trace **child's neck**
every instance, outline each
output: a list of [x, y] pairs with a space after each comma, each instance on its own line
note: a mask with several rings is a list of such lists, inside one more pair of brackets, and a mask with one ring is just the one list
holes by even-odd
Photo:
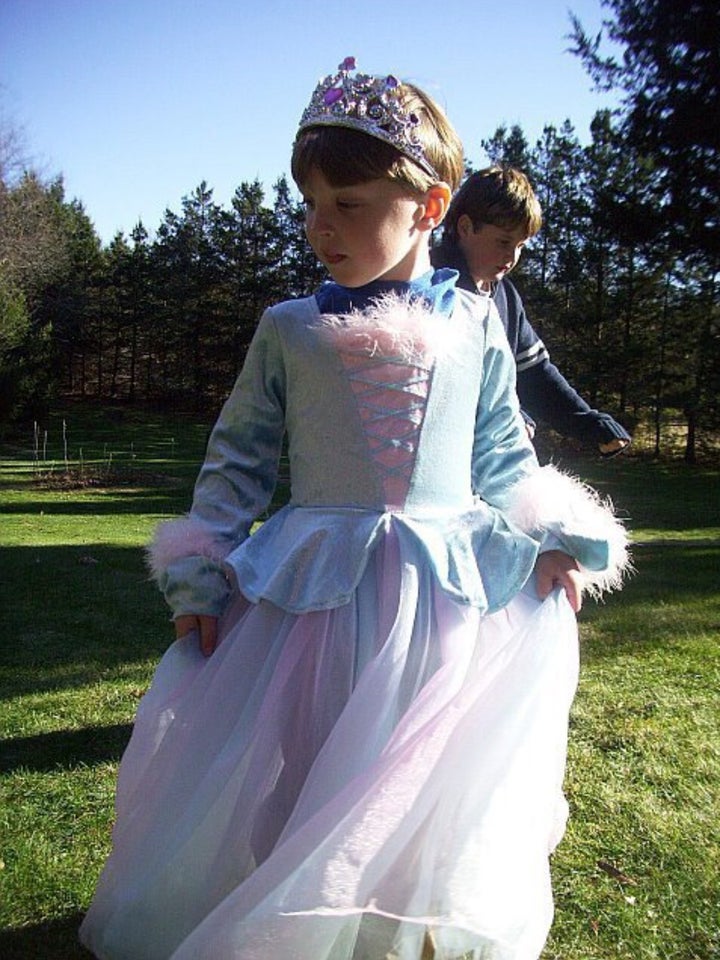
[[432, 270], [432, 266], [428, 247], [424, 246], [423, 248], [415, 251], [413, 256], [405, 259], [402, 263], [398, 264], [396, 269], [392, 270], [384, 279], [393, 282], [407, 283], [417, 279]]
[[444, 267], [434, 271], [431, 267], [426, 273], [407, 281], [393, 280], [376, 280], [360, 287], [352, 288], [342, 286], [333, 281], [322, 284], [314, 296], [321, 313], [336, 314], [348, 313], [356, 309], [363, 310], [370, 302], [374, 303], [383, 295], [394, 292], [408, 294], [415, 299], [420, 298], [426, 302], [430, 308], [446, 315], [450, 314], [454, 307], [458, 272]]

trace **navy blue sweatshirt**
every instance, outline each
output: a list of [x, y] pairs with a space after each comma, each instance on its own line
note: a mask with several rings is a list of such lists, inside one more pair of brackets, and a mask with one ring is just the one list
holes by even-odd
[[[503, 279], [493, 285], [492, 295], [502, 321], [517, 364], [517, 390], [524, 417], [531, 422], [537, 420], [546, 424], [564, 436], [577, 439], [596, 448], [617, 439], [631, 441], [630, 434], [610, 414], [593, 409], [574, 389], [551, 361], [546, 348], [528, 320], [521, 297], [509, 279]], [[477, 293], [477, 287], [460, 252], [442, 244], [432, 252], [434, 265], [451, 267], [460, 270], [458, 286]]]

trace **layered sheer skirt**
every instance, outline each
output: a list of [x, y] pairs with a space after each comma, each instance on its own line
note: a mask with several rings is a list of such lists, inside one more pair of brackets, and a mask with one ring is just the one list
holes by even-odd
[[194, 635], [176, 642], [166, 653], [138, 710], [134, 732], [120, 766], [112, 852], [81, 930], [81, 939], [101, 960], [457, 960], [536, 960], [553, 919], [548, 856], [564, 830], [565, 805], [562, 793], [568, 713], [577, 681], [576, 618], [560, 591], [539, 603], [531, 583], [504, 609], [487, 617], [440, 591], [416, 545], [394, 526], [371, 557], [354, 597], [343, 607], [298, 615], [238, 597], [223, 619], [221, 644], [209, 659], [202, 658]]

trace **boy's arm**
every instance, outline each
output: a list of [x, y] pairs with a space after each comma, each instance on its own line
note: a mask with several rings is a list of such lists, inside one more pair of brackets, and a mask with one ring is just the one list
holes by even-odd
[[502, 280], [495, 290], [495, 300], [517, 363], [517, 390], [522, 408], [534, 419], [541, 420], [564, 436], [571, 437], [596, 447], [604, 455], [611, 455], [629, 444], [632, 437], [610, 414], [593, 409], [576, 391], [551, 361], [547, 349], [529, 322], [519, 293], [509, 280]]
[[542, 421], [562, 435], [574, 438], [593, 446], [606, 455], [619, 451], [631, 442], [631, 435], [610, 414], [594, 409], [581, 397], [561, 374], [545, 352], [545, 357], [533, 365], [524, 369], [518, 368], [517, 390], [522, 407], [535, 419]]

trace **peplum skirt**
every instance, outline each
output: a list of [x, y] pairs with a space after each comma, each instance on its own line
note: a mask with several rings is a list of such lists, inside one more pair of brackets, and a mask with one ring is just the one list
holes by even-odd
[[569, 710], [577, 684], [577, 622], [562, 591], [539, 602], [532, 581], [501, 611], [487, 616], [442, 592], [420, 551], [400, 527], [392, 525], [371, 556], [352, 600], [334, 609], [293, 615], [264, 600], [254, 605], [238, 595], [222, 619], [220, 647], [204, 659], [193, 634], [172, 644], [138, 708], [134, 731], [119, 768], [112, 851], [81, 929], [81, 940], [101, 960], [521, 960], [537, 960], [553, 919], [548, 857], [565, 827], [566, 807], [562, 792]]

